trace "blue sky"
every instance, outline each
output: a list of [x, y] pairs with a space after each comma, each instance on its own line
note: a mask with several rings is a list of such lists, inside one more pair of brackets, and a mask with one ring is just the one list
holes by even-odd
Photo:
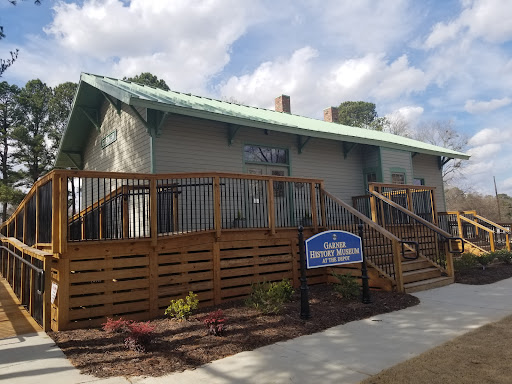
[[81, 71], [120, 78], [149, 71], [166, 80], [171, 89], [215, 98], [232, 98], [249, 105], [272, 108], [274, 97], [283, 93], [291, 96], [293, 113], [321, 119], [323, 108], [349, 100], [374, 101], [380, 116], [389, 116], [407, 121], [412, 130], [432, 121], [453, 121], [453, 126], [469, 138], [468, 152], [472, 156], [457, 184], [465, 188], [485, 193], [492, 193], [492, 176], [496, 175], [499, 191], [512, 195], [512, 152], [510, 145], [512, 141], [512, 6], [509, 0], [311, 0], [307, 1], [263, 0], [132, 0], [86, 0], [78, 2], [43, 0], [41, 6], [34, 6], [32, 0], [21, 1], [15, 8], [5, 0], [0, 0], [0, 22], [8, 37], [0, 42], [0, 57], [7, 58], [9, 50], [20, 48], [19, 59], [1, 79], [22, 86], [28, 79], [39, 78], [51, 86], [66, 81], [78, 82]]

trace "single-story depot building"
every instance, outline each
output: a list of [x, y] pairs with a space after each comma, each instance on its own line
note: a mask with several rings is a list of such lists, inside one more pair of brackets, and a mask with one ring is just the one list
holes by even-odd
[[341, 125], [334, 122], [337, 117], [337, 108], [324, 109], [324, 121], [292, 114], [290, 110], [290, 97], [282, 95], [276, 99], [276, 111], [258, 108], [172, 91], [166, 91], [117, 79], [83, 73], [55, 164], [56, 168], [75, 168], [85, 170], [134, 173], [225, 172], [304, 177], [324, 179], [326, 190], [348, 203], [352, 197], [365, 193], [368, 182], [426, 185], [436, 187], [437, 211], [445, 210], [442, 174], [443, 165], [452, 158], [469, 159], [466, 154], [388, 133]]

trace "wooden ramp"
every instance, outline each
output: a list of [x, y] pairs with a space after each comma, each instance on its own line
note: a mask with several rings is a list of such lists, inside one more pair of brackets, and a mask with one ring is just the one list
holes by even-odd
[[31, 333], [40, 332], [43, 330], [28, 313], [20, 303], [5, 279], [0, 278], [0, 339]]

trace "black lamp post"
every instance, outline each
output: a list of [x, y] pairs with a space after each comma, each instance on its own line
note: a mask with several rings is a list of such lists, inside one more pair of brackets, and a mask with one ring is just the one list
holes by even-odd
[[309, 305], [309, 289], [307, 284], [306, 269], [306, 263], [305, 246], [303, 232], [303, 226], [299, 226], [298, 229], [299, 251], [300, 257], [300, 265], [301, 275], [300, 280], [301, 284], [300, 288], [301, 296], [301, 306], [300, 317], [303, 319], [307, 319], [311, 318], [310, 310]]
[[366, 260], [365, 256], [364, 247], [363, 230], [364, 226], [361, 222], [358, 226], [359, 237], [361, 238], [361, 250], [363, 257], [361, 270], [362, 272], [362, 301], [364, 304], [368, 304], [372, 302], [371, 300], [368, 280], [369, 278], [367, 272]]

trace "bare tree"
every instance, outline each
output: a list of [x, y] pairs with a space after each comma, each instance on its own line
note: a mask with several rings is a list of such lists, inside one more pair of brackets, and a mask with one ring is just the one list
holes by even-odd
[[[413, 136], [414, 139], [456, 151], [463, 152], [467, 146], [468, 142], [468, 137], [455, 129], [452, 120], [447, 120], [443, 121], [433, 121], [420, 124]], [[448, 183], [453, 180], [456, 176], [460, 175], [461, 171], [466, 164], [464, 160], [458, 159], [453, 159], [446, 163], [443, 167], [442, 173], [444, 182]]]
[[411, 137], [411, 130], [410, 123], [400, 114], [395, 114], [390, 116], [386, 116], [386, 120], [384, 126], [383, 131], [397, 135], [407, 137]]

